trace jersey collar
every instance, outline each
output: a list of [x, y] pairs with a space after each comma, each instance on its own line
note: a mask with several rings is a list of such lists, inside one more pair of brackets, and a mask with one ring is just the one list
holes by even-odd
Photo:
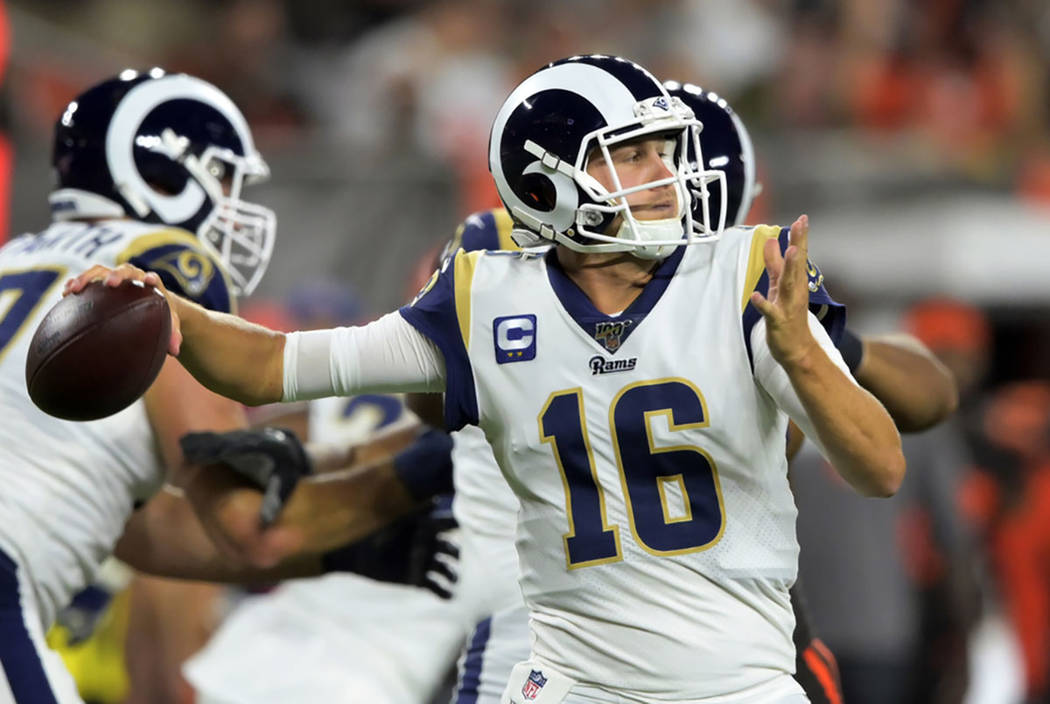
[[608, 353], [615, 354], [633, 331], [637, 328], [660, 299], [674, 275], [684, 255], [686, 246], [679, 246], [674, 252], [660, 263], [638, 297], [621, 314], [614, 316], [607, 315], [597, 309], [586, 295], [567, 275], [558, 261], [554, 247], [544, 255], [548, 279], [555, 294], [564, 309], [584, 333], [593, 339]]

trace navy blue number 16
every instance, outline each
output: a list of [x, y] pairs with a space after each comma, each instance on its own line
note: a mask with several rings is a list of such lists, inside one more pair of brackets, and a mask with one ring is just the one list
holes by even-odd
[[[691, 382], [677, 377], [629, 384], [616, 395], [610, 407], [608, 429], [598, 429], [602, 435], [608, 434], [613, 447], [631, 532], [639, 546], [653, 555], [674, 555], [702, 550], [716, 543], [723, 533], [725, 520], [717, 471], [714, 461], [705, 450], [690, 444], [656, 446], [653, 437], [653, 419], [664, 415], [669, 432], [705, 428], [709, 423], [702, 394]], [[598, 478], [584, 412], [582, 390], [578, 388], [552, 393], [539, 415], [540, 439], [551, 446], [564, 481], [569, 529], [564, 538], [568, 569], [622, 560], [619, 526], [609, 524], [604, 490]]]

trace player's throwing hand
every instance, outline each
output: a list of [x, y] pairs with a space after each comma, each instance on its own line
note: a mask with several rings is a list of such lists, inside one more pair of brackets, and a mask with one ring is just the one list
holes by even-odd
[[182, 340], [180, 320], [176, 311], [177, 307], [173, 295], [167, 290], [158, 274], [154, 272], [147, 272], [129, 264], [122, 264], [114, 268], [96, 264], [75, 277], [68, 280], [65, 285], [63, 295], [78, 294], [92, 281], [102, 281], [106, 286], [117, 287], [125, 280], [135, 280], [156, 288], [163, 293], [168, 302], [172, 320], [172, 332], [167, 351], [173, 356], [178, 356]]

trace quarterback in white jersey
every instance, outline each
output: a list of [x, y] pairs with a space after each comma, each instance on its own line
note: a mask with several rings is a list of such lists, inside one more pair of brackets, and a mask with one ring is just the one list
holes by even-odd
[[[498, 556], [512, 554], [517, 508], [517, 501], [502, 479], [486, 440], [474, 429], [468, 426], [456, 435], [480, 435], [479, 442], [457, 442], [455, 482], [457, 490], [455, 506], [464, 541], [484, 544], [488, 556], [483, 564], [490, 566], [486, 582], [498, 584], [517, 578], [517, 568], [507, 569]], [[759, 191], [753, 150], [747, 129], [724, 100], [695, 86], [664, 83], [672, 95], [685, 101], [702, 125], [704, 157], [708, 164], [717, 164], [726, 175], [725, 192], [711, 191], [711, 212], [719, 212], [718, 199], [726, 198], [726, 221], [735, 226], [744, 224], [754, 194]], [[460, 662], [460, 675], [454, 701], [458, 704], [497, 704], [514, 665], [529, 658], [528, 609], [519, 594], [485, 611]], [[446, 251], [519, 250], [512, 237], [513, 221], [504, 208], [471, 214], [465, 219]], [[817, 281], [816, 290], [810, 293], [810, 304], [837, 345], [845, 311], [831, 300]], [[821, 691], [809, 688], [806, 695], [820, 702]], [[786, 250], [787, 242], [782, 232], [781, 245]], [[805, 689], [809, 680], [799, 679]]]
[[[463, 543], [479, 546], [485, 553], [486, 582], [494, 586], [517, 580], [516, 564], [507, 564], [513, 545], [518, 502], [501, 477], [490, 448], [481, 433], [469, 426], [458, 432], [455, 458], [456, 516], [463, 533]], [[514, 664], [527, 659], [530, 651], [527, 609], [518, 592], [493, 588], [492, 592], [511, 595], [479, 605], [485, 616], [478, 624], [460, 664], [460, 673], [455, 702], [465, 704], [493, 704], [498, 701]], [[464, 221], [449, 246], [449, 251], [519, 250], [511, 238], [512, 220], [504, 209], [474, 213]], [[823, 325], [834, 338], [843, 326], [843, 309], [830, 298], [815, 275], [809, 301], [811, 309], [819, 313]], [[733, 130], [725, 109], [712, 103], [712, 110], [721, 113], [698, 115], [705, 122], [707, 160], [734, 152], [731, 144], [721, 151], [712, 148], [710, 138], [721, 130]], [[743, 188], [742, 179], [730, 177], [727, 181], [729, 196], [728, 216], [736, 224], [746, 216], [748, 189]], [[780, 233], [781, 247], [788, 246], [785, 230]], [[618, 342], [605, 336], [605, 344], [617, 348]], [[747, 158], [738, 147], [735, 151], [737, 161]]]
[[[445, 391], [445, 418], [450, 429], [473, 423], [482, 428], [520, 505], [517, 541], [522, 586], [531, 611], [532, 657], [515, 668], [503, 697], [506, 702], [805, 702], [794, 680], [788, 586], [795, 576], [794, 508], [786, 482], [785, 433], [789, 415], [817, 442], [840, 474], [863, 494], [893, 494], [904, 472], [899, 436], [884, 408], [852, 380], [819, 323], [808, 311], [805, 216], [794, 223], [785, 256], [777, 245], [779, 229], [721, 231], [721, 218], [710, 218], [707, 192], [725, 175], [688, 164], [687, 143], [699, 151], [697, 122], [644, 68], [616, 57], [580, 56], [554, 63], [527, 78], [509, 97], [492, 127], [490, 162], [498, 190], [524, 239], [557, 244], [548, 254], [460, 252], [445, 264], [412, 305], [363, 327], [280, 335], [210, 313], [168, 292], [180, 323], [172, 345], [192, 357], [195, 377], [239, 399], [264, 402], [375, 390]], [[163, 288], [157, 277], [129, 267], [88, 270], [68, 284], [75, 294], [92, 278], [139, 280]], [[691, 199], [700, 198], [701, 222], [693, 222]]]
[[[814, 276], [809, 305], [843, 353], [845, 361], [860, 381], [883, 401], [901, 429], [919, 430], [942, 420], [954, 406], [954, 392], [943, 370], [928, 351], [902, 339], [869, 338], [861, 343], [843, 327], [843, 311], [832, 302]], [[466, 543], [474, 539], [486, 547], [486, 583], [495, 586], [508, 581], [516, 571], [499, 558], [512, 552], [517, 501], [502, 479], [486, 440], [470, 425], [457, 433], [456, 477], [456, 513]], [[529, 659], [530, 647], [527, 607], [519, 596], [497, 602], [478, 624], [460, 663], [460, 677], [453, 701], [457, 704], [496, 704], [516, 663]], [[727, 222], [741, 226], [747, 217], [753, 195], [759, 190], [751, 141], [745, 126], [722, 97], [694, 86], [666, 82], [670, 94], [688, 104], [703, 125], [702, 140], [705, 160], [726, 173]], [[796, 678], [813, 703], [841, 701], [832, 655], [812, 633], [795, 591], [790, 592], [795, 614]], [[503, 208], [470, 214], [460, 227], [446, 251], [518, 250], [512, 238], [513, 221]], [[787, 249], [786, 233], [781, 232], [781, 249]], [[711, 198], [716, 201], [724, 194], [713, 191]]]
[[[595, 682], [615, 690], [663, 697], [684, 691], [697, 699], [714, 694], [689, 683], [717, 682], [729, 691], [741, 691], [794, 668], [793, 619], [787, 593], [796, 571], [795, 508], [787, 485], [784, 453], [787, 419], [764, 384], [776, 379], [769, 354], [748, 344], [757, 315], [746, 317], [747, 301], [765, 273], [760, 253], [766, 240], [780, 235], [780, 228], [731, 229], [709, 246], [681, 248], [662, 262], [643, 294], [618, 317], [599, 313], [561, 271], [554, 256], [491, 252], [457, 253], [428, 292], [402, 314], [418, 328], [429, 330], [444, 356], [449, 383], [449, 425], [480, 424], [522, 506], [517, 533], [523, 591], [531, 612], [534, 656], [574, 679]], [[569, 669], [562, 653], [590, 653], [577, 669]], [[643, 329], [677, 330], [672, 346], [663, 335], [644, 335]], [[818, 325], [814, 328], [825, 349], [838, 356]], [[453, 329], [435, 322], [443, 316], [458, 322]]]

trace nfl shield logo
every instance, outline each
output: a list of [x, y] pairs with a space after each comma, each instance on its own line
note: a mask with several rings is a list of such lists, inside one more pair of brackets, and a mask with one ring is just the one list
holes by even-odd
[[547, 681], [547, 678], [543, 676], [541, 672], [536, 670], [531, 670], [527, 681], [522, 688], [522, 694], [528, 700], [533, 700], [536, 698]]

